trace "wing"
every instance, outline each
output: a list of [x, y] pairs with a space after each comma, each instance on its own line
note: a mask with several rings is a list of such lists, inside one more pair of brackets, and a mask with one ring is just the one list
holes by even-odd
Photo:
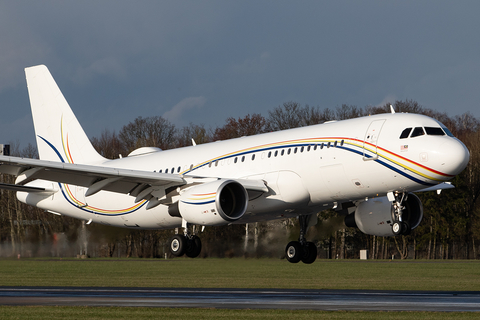
[[427, 188], [416, 191], [414, 192], [422, 192], [435, 191], [438, 193], [436, 194], [440, 194], [443, 189], [451, 189], [456, 187], [450, 182], [444, 182], [437, 185], [432, 186]]
[[[161, 173], [108, 167], [74, 164], [42, 160], [0, 156], [0, 172], [17, 176], [16, 183], [17, 188], [26, 184], [31, 181], [39, 179], [80, 186], [88, 188], [86, 192], [86, 196], [92, 195], [102, 190], [120, 193], [129, 194], [135, 196], [151, 186], [152, 190], [149, 194], [156, 191], [154, 189], [164, 190], [170, 187], [185, 185], [186, 181], [179, 175]], [[23, 191], [27, 191], [26, 187]]]
[[[217, 178], [189, 177], [180, 175], [118, 168], [88, 165], [64, 163], [60, 162], [4, 156], [0, 156], [0, 173], [12, 174], [17, 177], [15, 185], [0, 184], [0, 188], [17, 191], [34, 192], [54, 192], [54, 191], [25, 185], [36, 179], [81, 186], [87, 188], [85, 196], [90, 196], [102, 190], [126, 194], [136, 197], [136, 203], [144, 199], [148, 200], [155, 196], [158, 200], [165, 196], [170, 189], [187, 185], [203, 183]], [[267, 192], [268, 188], [262, 180], [235, 179], [240, 183], [251, 193], [258, 192]]]

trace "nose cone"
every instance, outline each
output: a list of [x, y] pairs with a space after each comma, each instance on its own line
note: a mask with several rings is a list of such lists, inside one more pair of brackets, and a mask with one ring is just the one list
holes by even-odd
[[451, 139], [440, 146], [441, 154], [440, 167], [442, 172], [451, 175], [456, 175], [463, 171], [466, 167], [469, 161], [470, 155], [468, 150], [464, 144], [460, 141], [456, 139]]

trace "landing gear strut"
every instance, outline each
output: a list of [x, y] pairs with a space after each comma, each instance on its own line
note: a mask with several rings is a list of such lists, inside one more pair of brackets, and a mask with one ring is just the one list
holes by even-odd
[[408, 197], [408, 193], [395, 193], [395, 199], [393, 203], [394, 210], [393, 215], [394, 220], [392, 224], [392, 230], [395, 235], [407, 235], [411, 233], [411, 228], [407, 221], [403, 221], [402, 216], [405, 208], [404, 204]]
[[179, 257], [184, 255], [184, 254], [191, 258], [195, 258], [200, 254], [202, 247], [201, 241], [199, 237], [195, 234], [191, 234], [188, 228], [188, 223], [184, 223], [184, 235], [178, 234], [174, 235], [170, 240], [170, 251], [173, 256]]
[[299, 217], [300, 231], [299, 240], [289, 242], [286, 247], [285, 252], [287, 260], [292, 263], [297, 263], [301, 261], [306, 264], [311, 264], [316, 260], [317, 254], [317, 250], [316, 245], [312, 242], [306, 242], [305, 236], [309, 223], [308, 223], [311, 218], [311, 215], [300, 215]]

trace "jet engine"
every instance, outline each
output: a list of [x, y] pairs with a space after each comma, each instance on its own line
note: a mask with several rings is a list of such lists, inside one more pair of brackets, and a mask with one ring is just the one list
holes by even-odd
[[[345, 225], [348, 227], [356, 227], [366, 234], [380, 236], [393, 236], [395, 235], [392, 229], [392, 226], [394, 222], [394, 216], [395, 210], [392, 202], [389, 201], [387, 197], [381, 197], [369, 199], [358, 204], [354, 212], [346, 216], [345, 221]], [[402, 202], [402, 206], [404, 206], [402, 213], [402, 221], [407, 223], [409, 227], [409, 231], [415, 229], [420, 223], [423, 217], [423, 207], [419, 198], [414, 194], [409, 193], [406, 199]]]
[[238, 182], [231, 180], [220, 179], [215, 181], [194, 186], [184, 190], [180, 194], [180, 200], [168, 209], [171, 216], [180, 216], [189, 223], [206, 226], [213, 226], [224, 225], [235, 221], [241, 218], [247, 210], [248, 198], [247, 192], [243, 186]]

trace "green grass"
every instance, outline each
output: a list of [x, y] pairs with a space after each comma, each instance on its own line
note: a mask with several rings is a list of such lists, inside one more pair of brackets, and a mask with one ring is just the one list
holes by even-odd
[[134, 319], [191, 319], [195, 320], [212, 319], [272, 319], [276, 320], [285, 319], [385, 319], [433, 319], [437, 320], [448, 319], [478, 319], [478, 313], [463, 313], [455, 312], [449, 313], [427, 312], [352, 312], [315, 311], [303, 310], [298, 311], [282, 310], [243, 310], [209, 309], [152, 308], [92, 307], [0, 307], [0, 319], [105, 319], [113, 319], [118, 320], [125, 319], [129, 320]]
[[182, 287], [227, 288], [350, 289], [387, 290], [436, 290], [477, 291], [480, 287], [480, 261], [422, 261], [416, 260], [394, 261], [318, 260], [313, 265], [291, 264], [284, 260], [268, 259], [180, 259], [171, 260], [149, 259], [26, 259], [15, 260], [11, 259], [0, 260], [0, 286], [87, 286], [110, 287]]
[[[417, 260], [395, 261], [317, 260], [313, 265], [291, 264], [284, 260], [268, 259], [180, 259], [171, 260], [149, 259], [24, 259], [17, 260], [9, 259], [0, 260], [0, 286], [86, 286], [109, 287], [183, 287], [228, 288], [351, 289], [384, 290], [427, 290], [478, 291], [480, 287], [480, 261], [421, 261]], [[86, 307], [0, 306], [0, 319], [62, 319], [66, 318], [83, 319], [184, 319], [188, 317], [196, 319], [344, 319], [478, 319], [478, 313], [393, 312], [376, 312], [285, 310], [236, 310], [185, 308]]]

